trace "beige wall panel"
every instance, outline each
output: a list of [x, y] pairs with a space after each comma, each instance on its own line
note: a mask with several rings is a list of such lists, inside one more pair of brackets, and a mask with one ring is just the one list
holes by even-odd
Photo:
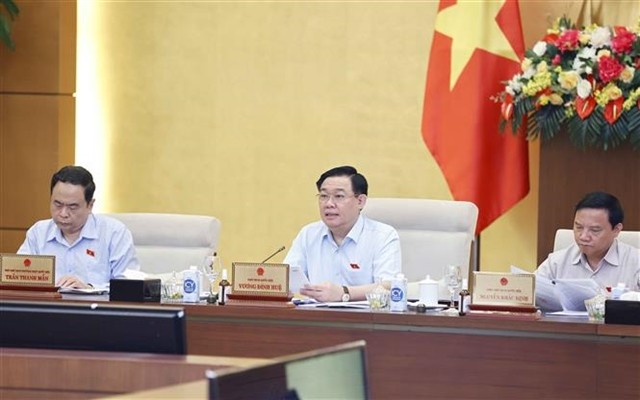
[[69, 150], [60, 150], [61, 146], [69, 146], [72, 141], [75, 101], [73, 97], [68, 96], [2, 95], [0, 103], [0, 133], [0, 190], [2, 201], [0, 207], [0, 228], [28, 228], [36, 219], [49, 218], [49, 209], [48, 205], [50, 177], [61, 165], [72, 163]]
[[[438, 2], [334, 2], [172, 2], [142, 1], [134, 2], [95, 2], [89, 13], [82, 14], [91, 29], [91, 47], [99, 79], [94, 91], [100, 114], [103, 144], [78, 148], [77, 161], [100, 173], [97, 208], [114, 212], [139, 211], [209, 214], [222, 220], [220, 252], [224, 261], [259, 260], [284, 243], [288, 246], [301, 226], [318, 218], [314, 181], [326, 169], [344, 163], [356, 165], [370, 180], [370, 195], [451, 199], [442, 174], [423, 143], [420, 131], [426, 70]], [[536, 266], [538, 142], [530, 145], [532, 193], [483, 233], [481, 259], [484, 270], [506, 270], [512, 263], [531, 270]], [[582, 2], [520, 1], [527, 47], [539, 39], [554, 18], [566, 13], [575, 18], [582, 10]], [[96, 125], [88, 124], [78, 128], [78, 138], [92, 135]]]
[[13, 25], [13, 38], [16, 45], [16, 51], [11, 51], [0, 45], [0, 92], [39, 93], [73, 93], [75, 89], [75, 44], [76, 26], [75, 1], [37, 1], [15, 0], [20, 9], [19, 17]]

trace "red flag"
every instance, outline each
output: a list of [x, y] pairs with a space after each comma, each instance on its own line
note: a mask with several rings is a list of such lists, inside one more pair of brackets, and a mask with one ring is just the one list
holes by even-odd
[[477, 234], [524, 197], [529, 192], [527, 142], [523, 136], [514, 136], [507, 128], [503, 134], [499, 133], [501, 107], [489, 99], [504, 89], [504, 83], [520, 70], [519, 61], [524, 53], [523, 37], [517, 0], [478, 2], [441, 0], [439, 7], [428, 67], [422, 126], [423, 139], [442, 170], [454, 199], [474, 202], [479, 208]]

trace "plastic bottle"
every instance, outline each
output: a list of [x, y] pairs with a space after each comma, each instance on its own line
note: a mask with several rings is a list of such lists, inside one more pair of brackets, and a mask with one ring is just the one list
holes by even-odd
[[407, 309], [407, 280], [403, 273], [398, 273], [391, 283], [390, 294], [390, 311], [395, 312], [405, 312]]
[[619, 300], [621, 295], [625, 292], [626, 287], [625, 283], [621, 282], [619, 282], [616, 286], [612, 288], [611, 293], [611, 299], [614, 300]]
[[460, 316], [464, 316], [469, 310], [469, 305], [471, 300], [471, 296], [468, 290], [468, 279], [463, 279], [462, 284], [462, 289], [459, 294], [458, 311]]
[[227, 292], [227, 288], [230, 286], [230, 282], [226, 279], [228, 279], [227, 270], [223, 268], [222, 273], [222, 278], [219, 284], [220, 289], [218, 295], [218, 304], [221, 305], [225, 305], [226, 301]]
[[183, 301], [186, 302], [196, 303], [200, 301], [200, 296], [201, 274], [197, 266], [192, 266], [187, 270], [183, 271]]

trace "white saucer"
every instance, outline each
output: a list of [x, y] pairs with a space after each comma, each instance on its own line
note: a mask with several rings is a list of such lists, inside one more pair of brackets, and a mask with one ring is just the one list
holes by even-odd
[[[444, 309], [448, 308], [448, 306], [443, 304], [436, 304], [434, 305], [424, 305], [427, 310]], [[419, 304], [423, 304], [419, 302], [421, 301], [416, 301], [412, 302], [408, 302], [409, 305], [413, 307], [417, 307]]]

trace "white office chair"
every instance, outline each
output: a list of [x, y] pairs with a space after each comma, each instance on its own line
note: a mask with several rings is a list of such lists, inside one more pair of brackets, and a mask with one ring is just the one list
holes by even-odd
[[[448, 265], [460, 265], [465, 278], [469, 276], [471, 247], [474, 237], [478, 214], [478, 207], [472, 202], [423, 199], [383, 198], [369, 198], [363, 211], [367, 217], [393, 226], [399, 233], [402, 256], [402, 270], [409, 282], [408, 297], [414, 299], [420, 297], [417, 282], [424, 279], [428, 275], [437, 281], [443, 277], [444, 267]], [[443, 284], [441, 284], [440, 298], [448, 298]]]
[[[555, 237], [553, 251], [556, 251], [567, 247], [575, 243], [573, 229], [557, 229]], [[640, 249], [640, 231], [626, 231], [622, 230], [618, 236], [618, 240], [625, 243]]]
[[211, 256], [216, 250], [220, 229], [220, 222], [216, 217], [195, 215], [143, 213], [111, 213], [106, 215], [121, 221], [128, 227], [131, 232], [142, 272], [155, 275], [181, 271], [187, 269], [192, 265], [200, 266], [204, 265], [206, 257]]

